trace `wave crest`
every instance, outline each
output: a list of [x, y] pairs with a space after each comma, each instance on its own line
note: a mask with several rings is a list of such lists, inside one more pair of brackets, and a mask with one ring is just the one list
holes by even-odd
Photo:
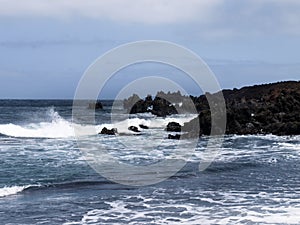
[[70, 137], [74, 136], [74, 133], [72, 124], [64, 119], [56, 112], [52, 109], [50, 109], [48, 113], [51, 119], [51, 122], [32, 123], [24, 126], [13, 124], [12, 123], [8, 124], [4, 124], [0, 125], [0, 133], [7, 136], [18, 137], [23, 137], [50, 138], [59, 138]]
[[6, 187], [0, 188], [0, 197], [4, 197], [17, 194], [17, 193], [21, 192], [27, 188], [31, 186], [13, 186], [11, 187]]

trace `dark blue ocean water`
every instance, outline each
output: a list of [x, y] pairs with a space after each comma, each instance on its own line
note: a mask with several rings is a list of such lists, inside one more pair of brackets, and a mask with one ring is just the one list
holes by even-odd
[[[72, 117], [72, 101], [0, 100], [0, 224], [188, 224], [300, 224], [300, 136], [277, 137], [272, 135], [258, 136], [224, 136], [223, 144], [212, 164], [205, 171], [199, 171], [199, 166], [209, 137], [204, 137], [199, 140], [196, 149], [186, 161], [186, 165], [173, 176], [157, 184], [137, 187], [121, 184], [111, 181], [91, 168], [79, 147], [74, 136]], [[108, 144], [110, 153], [122, 161], [142, 166], [148, 164], [154, 163], [171, 154], [174, 140], [162, 140], [162, 144], [148, 152], [141, 150], [166, 137], [165, 125], [170, 121], [184, 122], [189, 120], [192, 115], [162, 119], [147, 115], [140, 115], [112, 125], [117, 127], [120, 132], [125, 134], [120, 136], [128, 144], [120, 148], [115, 137], [95, 135], [87, 135], [86, 141], [101, 141]], [[110, 110], [111, 102], [104, 102], [104, 110], [96, 112], [96, 129], [101, 130], [104, 126], [110, 126]], [[136, 125], [140, 123], [148, 124], [150, 129], [137, 136], [126, 132], [128, 125]]]

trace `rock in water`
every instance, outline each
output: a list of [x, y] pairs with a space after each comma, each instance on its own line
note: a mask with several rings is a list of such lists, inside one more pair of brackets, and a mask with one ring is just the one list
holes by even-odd
[[177, 134], [175, 135], [170, 134], [168, 135], [168, 139], [170, 139], [179, 140], [181, 136], [182, 135]]
[[151, 111], [151, 113], [159, 117], [165, 117], [169, 115], [175, 114], [179, 114], [178, 113], [174, 105], [173, 106], [170, 102], [163, 98], [156, 96], [152, 103], [153, 107]]
[[179, 123], [175, 122], [169, 122], [167, 126], [166, 131], [173, 132], [181, 132], [181, 125]]
[[97, 101], [96, 103], [89, 103], [88, 108], [90, 109], [94, 109], [92, 110], [97, 109], [103, 109], [103, 106], [101, 102]]
[[117, 129], [116, 128], [108, 129], [105, 127], [101, 130], [100, 134], [113, 135], [115, 135], [117, 133]]
[[151, 95], [149, 95], [144, 99], [146, 100], [141, 99], [138, 95], [135, 94], [127, 99], [125, 99], [123, 103], [124, 109], [126, 109], [128, 113], [132, 114], [139, 113], [151, 113], [157, 116], [161, 117], [165, 117], [169, 115], [175, 114], [179, 114], [178, 113], [175, 106], [170, 102], [166, 99], [172, 98], [170, 99], [176, 99], [180, 96], [179, 101], [182, 97], [179, 91], [179, 93], [171, 93], [165, 94], [162, 92], [158, 92], [155, 98], [153, 100]]
[[128, 130], [135, 132], [140, 132], [136, 126], [132, 126], [128, 127]]
[[141, 124], [138, 126], [143, 129], [149, 129], [149, 127], [145, 125]]

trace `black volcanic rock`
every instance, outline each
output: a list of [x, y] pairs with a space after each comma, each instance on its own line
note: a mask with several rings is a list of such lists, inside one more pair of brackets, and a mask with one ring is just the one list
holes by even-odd
[[132, 126], [128, 127], [128, 130], [135, 132], [140, 132], [136, 126]]
[[141, 124], [138, 126], [143, 129], [149, 129], [149, 127], [145, 125]]
[[169, 134], [168, 136], [168, 140], [169, 139], [179, 140], [181, 136], [182, 135], [176, 134], [175, 135]]
[[[300, 82], [292, 81], [269, 84], [257, 85], [250, 87], [245, 87], [240, 89], [226, 90], [222, 90], [226, 104], [226, 111], [227, 119], [226, 134], [263, 134], [286, 135], [300, 135]], [[195, 136], [195, 134], [204, 135], [209, 135], [211, 130], [211, 113], [206, 96], [203, 95], [198, 97], [192, 97], [199, 114], [198, 118], [184, 124], [182, 129], [190, 133], [185, 136]]]
[[146, 100], [142, 100], [138, 95], [134, 94], [134, 95], [130, 97], [127, 99], [125, 99], [123, 104], [125, 109], [129, 112], [127, 113], [133, 114], [140, 113], [151, 112], [152, 104], [152, 96], [148, 95], [145, 99]]
[[[123, 105], [127, 112], [131, 114], [140, 113], [145, 113], [149, 112], [157, 116], [162, 117], [178, 113], [176, 107], [179, 107], [184, 108], [184, 107], [188, 108], [189, 104], [184, 104], [181, 102], [188, 102], [189, 98], [190, 97], [184, 96], [182, 96], [180, 92], [170, 93], [158, 92], [154, 99], [151, 98], [153, 97], [149, 95], [144, 99], [146, 100], [141, 99], [138, 95], [135, 94], [127, 99], [125, 99]], [[180, 102], [182, 106], [178, 106]]]
[[132, 96], [127, 99], [124, 100], [123, 103], [125, 109], [131, 109], [133, 106], [135, 104], [139, 101], [141, 100], [139, 96], [135, 94], [132, 95]]
[[177, 114], [177, 111], [174, 105], [173, 106], [170, 102], [163, 98], [156, 96], [152, 103], [153, 107], [151, 111], [151, 113], [160, 117], [163, 117], [174, 114]]
[[115, 135], [117, 133], [117, 129], [113, 128], [112, 129], [108, 129], [105, 127], [101, 130], [100, 134], [113, 135]]
[[96, 109], [103, 109], [103, 106], [101, 102], [99, 101], [98, 101], [94, 103], [89, 103], [88, 108], [91, 109], [95, 110]]
[[[227, 118], [226, 123], [226, 134], [239, 134], [243, 135], [252, 134], [296, 135], [300, 133], [300, 82], [292, 81], [282, 82], [244, 87], [240, 89], [224, 90], [220, 93], [211, 94], [207, 93], [198, 97], [190, 96], [181, 96], [180, 92], [172, 93], [168, 93], [158, 92], [154, 100], [150, 95], [144, 100], [135, 95], [124, 101], [124, 107], [130, 113], [139, 113], [150, 112], [158, 116], [164, 117], [170, 115], [178, 113], [177, 109], [179, 108], [185, 112], [192, 112], [189, 104], [185, 104], [191, 99], [198, 113], [198, 117], [185, 124], [180, 129], [185, 133], [181, 136], [188, 137], [194, 137], [204, 135], [210, 135], [212, 127], [215, 134], [221, 133], [222, 129], [217, 126], [211, 126], [211, 112], [210, 107], [215, 107], [218, 103], [218, 99], [224, 96], [226, 107], [222, 112], [217, 112], [213, 111], [215, 119], [221, 121], [220, 115], [225, 114]], [[207, 99], [210, 99], [210, 106]]]
[[179, 123], [175, 122], [170, 122], [167, 124], [166, 131], [173, 132], [181, 132], [181, 125]]

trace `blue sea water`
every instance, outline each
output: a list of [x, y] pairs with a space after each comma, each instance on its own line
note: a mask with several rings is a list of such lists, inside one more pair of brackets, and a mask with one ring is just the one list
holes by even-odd
[[[186, 160], [186, 165], [176, 174], [162, 182], [147, 186], [134, 187], [113, 182], [93, 170], [87, 162], [83, 153], [78, 147], [74, 134], [72, 116], [72, 100], [0, 100], [0, 224], [154, 224], [294, 224], [300, 224], [300, 136], [286, 136], [280, 137], [271, 135], [257, 136], [225, 136], [222, 147], [210, 166], [205, 171], [199, 171], [198, 166], [209, 137], [201, 137], [191, 157]], [[125, 133], [122, 137], [129, 144], [121, 149], [114, 137], [89, 134], [86, 138], [92, 142], [99, 141], [108, 143], [111, 149], [110, 153], [124, 162], [142, 166], [146, 163], [151, 164], [172, 153], [174, 140], [166, 140], [167, 133], [163, 130], [169, 121], [176, 121], [182, 123], [191, 119], [193, 115], [178, 116], [162, 119], [147, 114], [135, 116], [122, 122], [123, 115], [119, 115], [120, 121], [116, 124], [110, 124], [110, 110], [112, 102], [106, 101], [102, 110], [96, 112], [96, 129], [100, 131], [105, 126], [117, 126], [120, 133]], [[137, 125], [141, 123], [148, 125], [151, 129], [143, 131], [141, 135], [133, 135], [126, 130], [129, 125]], [[163, 145], [148, 152], [141, 151], [142, 146], [152, 145], [159, 139], [164, 139]]]

